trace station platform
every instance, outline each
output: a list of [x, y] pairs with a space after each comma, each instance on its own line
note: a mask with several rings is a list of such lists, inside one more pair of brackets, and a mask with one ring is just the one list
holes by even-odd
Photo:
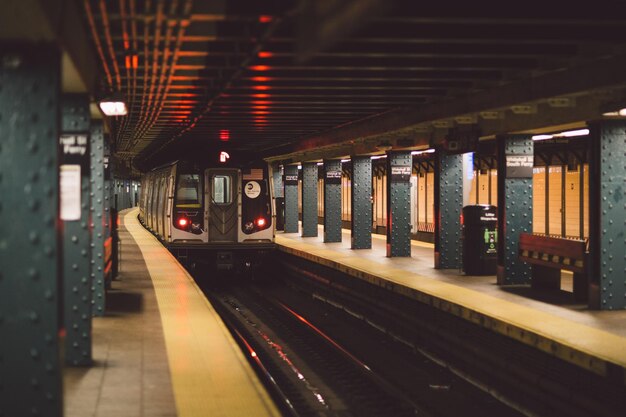
[[93, 319], [93, 366], [82, 368], [65, 368], [64, 373], [65, 417], [108, 416], [122, 417], [129, 416], [281, 416], [278, 410], [221, 320], [188, 273], [154, 236], [143, 228], [137, 219], [138, 209], [120, 211], [120, 226], [121, 256], [119, 276], [107, 294], [106, 316]]
[[[438, 270], [434, 268], [434, 245], [412, 240], [412, 257], [386, 258], [386, 236], [372, 235], [372, 249], [351, 250], [350, 245], [350, 231], [344, 229], [341, 243], [324, 243], [322, 225], [317, 237], [302, 237], [296, 233], [277, 232], [276, 241], [280, 251], [317, 263], [394, 292], [407, 296], [516, 340], [600, 375], [622, 375], [618, 378], [626, 385], [626, 311], [599, 311], [589, 310], [586, 305], [574, 304], [572, 293], [564, 290], [547, 294], [533, 290], [528, 286], [497, 286], [495, 276], [468, 276], [457, 270]], [[571, 289], [571, 275], [568, 283]]]

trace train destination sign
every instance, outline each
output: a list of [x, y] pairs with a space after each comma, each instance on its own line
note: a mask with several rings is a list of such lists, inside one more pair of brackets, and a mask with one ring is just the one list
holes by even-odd
[[533, 167], [534, 159], [533, 155], [521, 154], [515, 154], [511, 155], [506, 155], [506, 178], [532, 178], [533, 174]]

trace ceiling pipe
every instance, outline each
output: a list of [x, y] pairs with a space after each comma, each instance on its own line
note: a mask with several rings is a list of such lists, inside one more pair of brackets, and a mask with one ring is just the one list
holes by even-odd
[[98, 35], [96, 28], [94, 19], [93, 14], [89, 0], [84, 0], [84, 5], [89, 25], [96, 48], [99, 56], [102, 63], [105, 74], [107, 81], [108, 92], [112, 92], [113, 88], [112, 76], [107, 62], [105, 58], [103, 48]]

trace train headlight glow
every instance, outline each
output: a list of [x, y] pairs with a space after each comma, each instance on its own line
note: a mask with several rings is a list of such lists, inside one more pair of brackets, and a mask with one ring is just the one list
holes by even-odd
[[260, 228], [264, 227], [266, 223], [266, 220], [263, 218], [258, 218], [256, 221], [256, 225]]
[[179, 226], [181, 227], [185, 227], [187, 226], [189, 222], [188, 219], [184, 218], [180, 218], [178, 221]]

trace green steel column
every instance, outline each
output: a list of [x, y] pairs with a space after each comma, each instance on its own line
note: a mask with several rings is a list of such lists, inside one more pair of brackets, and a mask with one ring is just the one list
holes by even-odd
[[501, 285], [522, 284], [531, 284], [531, 266], [518, 259], [519, 236], [523, 232], [532, 233], [533, 201], [533, 168], [534, 146], [531, 137], [527, 135], [509, 135], [497, 137], [498, 165], [498, 173], [497, 177], [498, 185], [498, 250], [497, 283]]
[[299, 228], [298, 225], [298, 167], [295, 165], [289, 165], [284, 168], [285, 176], [284, 186], [285, 210], [285, 218], [284, 233], [297, 233]]
[[316, 237], [318, 234], [318, 168], [317, 163], [313, 162], [302, 163], [302, 237]]
[[461, 230], [460, 217], [463, 204], [463, 154], [448, 155], [440, 148], [435, 156], [435, 191], [434, 195], [435, 221], [435, 268], [446, 269], [456, 269], [461, 268], [461, 255], [460, 246]]
[[410, 151], [393, 151], [387, 153], [387, 171], [388, 175], [387, 188], [387, 257], [411, 257], [410, 231], [411, 227], [410, 215], [411, 211], [410, 204], [410, 183], [412, 168], [412, 156]]
[[589, 270], [591, 279], [590, 294], [590, 306], [607, 310], [626, 308], [626, 162], [626, 122], [620, 120], [610, 121], [606, 120], [591, 124], [591, 137], [592, 143], [589, 179], [590, 183], [590, 253], [591, 266]]
[[64, 326], [66, 330], [65, 349], [65, 360], [68, 365], [88, 365], [92, 363], [91, 350], [91, 235], [89, 227], [90, 223], [90, 163], [89, 140], [90, 120], [89, 99], [87, 95], [79, 94], [63, 95], [61, 103], [62, 128], [59, 140], [60, 168], [60, 216], [63, 223], [63, 276], [64, 298]]
[[341, 160], [337, 159], [335, 160], [324, 160], [324, 242], [341, 242], [342, 238], [341, 203], [341, 187], [342, 173]]
[[351, 249], [371, 249], [372, 215], [372, 164], [370, 156], [352, 156], [351, 161]]
[[92, 314], [97, 315], [101, 315], [96, 312], [104, 312], [103, 297], [95, 298], [97, 287], [99, 295], [103, 295], [104, 290], [105, 275], [104, 277], [105, 261], [104, 252], [105, 246], [105, 190], [104, 167], [104, 138], [103, 125], [102, 121], [93, 121], [91, 128], [91, 210], [92, 246], [91, 276], [92, 282], [92, 305], [93, 309]]
[[0, 416], [59, 416], [63, 415], [61, 369], [59, 343], [60, 318], [60, 262], [57, 227], [58, 209], [58, 170], [57, 147], [59, 124], [60, 55], [55, 46], [43, 44], [36, 45], [0, 45], [0, 302]]

